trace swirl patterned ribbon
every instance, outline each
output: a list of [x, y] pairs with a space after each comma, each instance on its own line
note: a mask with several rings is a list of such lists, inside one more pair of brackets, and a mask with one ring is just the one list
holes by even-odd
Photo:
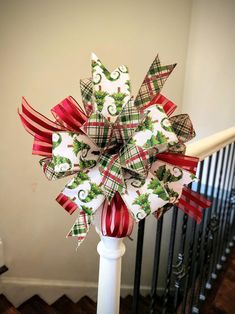
[[24, 127], [34, 138], [33, 154], [45, 157], [39, 161], [48, 180], [54, 180], [71, 175], [73, 176], [55, 200], [70, 214], [77, 210], [78, 217], [68, 235], [77, 237], [79, 246], [93, 223], [100, 228], [103, 235], [114, 237], [124, 237], [131, 234], [134, 221], [139, 221], [151, 213], [158, 218], [174, 204], [195, 219], [199, 224], [202, 216], [202, 210], [210, 205], [209, 201], [197, 193], [185, 186], [194, 181], [198, 162], [197, 158], [185, 155], [185, 143], [194, 137], [195, 132], [188, 114], [183, 114], [170, 117], [177, 106], [160, 93], [166, 80], [174, 68], [176, 64], [162, 66], [157, 55], [150, 67], [135, 99], [131, 95], [130, 81], [128, 68], [122, 65], [110, 73], [96, 55], [92, 54], [92, 78], [80, 80], [81, 91], [84, 110], [72, 97], [68, 97], [51, 109], [55, 121], [49, 120], [31, 107], [23, 97], [22, 104], [22, 110], [19, 114]]

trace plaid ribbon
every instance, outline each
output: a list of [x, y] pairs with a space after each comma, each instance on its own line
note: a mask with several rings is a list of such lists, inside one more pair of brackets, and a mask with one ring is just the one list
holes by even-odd
[[101, 113], [97, 112], [95, 113], [94, 113], [89, 117], [88, 121], [84, 123], [81, 129], [82, 129], [86, 134], [99, 148], [106, 149], [110, 146], [113, 138], [113, 131], [111, 126], [108, 121]]
[[92, 79], [90, 78], [86, 79], [81, 79], [80, 82], [80, 87], [83, 104], [85, 109], [88, 116], [90, 116], [94, 109], [93, 104], [92, 106], [92, 102], [93, 88]]
[[89, 230], [92, 223], [92, 215], [89, 215], [82, 210], [80, 210], [79, 215], [71, 229], [67, 236], [68, 237], [77, 237], [78, 243], [78, 247], [82, 243], [86, 236]]
[[122, 195], [125, 191], [125, 184], [124, 180], [121, 166], [119, 160], [118, 155], [103, 155], [100, 160], [99, 163], [99, 168], [102, 175], [102, 179], [101, 184], [102, 182], [103, 192], [105, 193], [106, 197], [110, 202], [114, 196], [116, 192], [118, 192]]
[[176, 134], [178, 138], [181, 143], [184, 143], [191, 140], [191, 139], [195, 137], [196, 134], [192, 124], [191, 120], [188, 115], [189, 114], [181, 114], [169, 118], [169, 119]]
[[47, 179], [51, 181], [56, 180], [61, 178], [66, 177], [75, 173], [76, 172], [71, 171], [61, 172], [55, 172], [54, 169], [54, 164], [51, 158], [44, 158], [40, 160], [39, 163], [40, 164], [45, 175]]
[[135, 131], [143, 119], [143, 115], [134, 105], [133, 101], [131, 99], [124, 107], [113, 127], [116, 138], [118, 143], [127, 143], [133, 135], [134, 135]]
[[157, 55], [151, 66], [138, 92], [137, 96], [135, 100], [135, 106], [140, 107], [142, 107], [152, 100], [152, 98], [158, 94], [161, 90], [165, 82], [175, 67], [177, 65], [175, 64], [163, 66], [161, 64], [158, 56]]
[[168, 152], [173, 153], [182, 154], [184, 155], [186, 151], [186, 147], [185, 144], [181, 143], [176, 143], [175, 145], [171, 146], [168, 148]]
[[150, 165], [149, 166], [150, 161], [150, 157], [148, 152], [149, 151], [138, 146], [129, 144], [125, 146], [123, 150], [120, 154], [120, 159], [121, 165], [125, 168], [129, 169], [134, 172], [145, 176], [147, 175]]

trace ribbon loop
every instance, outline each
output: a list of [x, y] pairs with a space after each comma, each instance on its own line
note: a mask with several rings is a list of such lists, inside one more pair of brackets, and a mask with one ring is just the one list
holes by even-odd
[[80, 129], [83, 124], [87, 119], [86, 115], [82, 109], [70, 95], [57, 105], [51, 109], [51, 111], [57, 122], [68, 130], [80, 133]]

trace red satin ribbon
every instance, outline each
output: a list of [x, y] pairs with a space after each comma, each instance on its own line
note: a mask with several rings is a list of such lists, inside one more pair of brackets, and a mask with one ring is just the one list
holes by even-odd
[[46, 143], [43, 141], [39, 141], [41, 140], [36, 138], [35, 136], [32, 150], [32, 154], [37, 155], [43, 156], [52, 157], [52, 144]]
[[63, 130], [63, 128], [61, 128], [61, 126], [54, 122], [50, 120], [32, 108], [28, 103], [24, 97], [22, 97], [22, 113], [26, 116], [32, 121], [36, 123], [40, 126], [44, 128], [48, 131], [56, 131]]
[[168, 153], [159, 153], [161, 154], [157, 154], [156, 157], [158, 159], [166, 162], [179, 167], [190, 172], [194, 174], [196, 174], [197, 167], [199, 160], [199, 158], [185, 155], [180, 154]]
[[72, 97], [68, 97], [52, 109], [52, 113], [56, 118], [58, 122], [54, 122], [44, 116], [32, 108], [28, 103], [25, 98], [22, 98], [22, 112], [18, 112], [23, 125], [27, 132], [34, 136], [34, 142], [33, 146], [32, 153], [36, 155], [51, 157], [52, 155], [52, 132], [69, 131], [75, 131], [80, 133], [80, 128], [83, 123], [87, 120], [87, 118], [82, 109], [75, 101]]
[[86, 115], [85, 114], [72, 97], [67, 97], [67, 98], [54, 107], [53, 107], [51, 111], [57, 122], [63, 125], [68, 130], [78, 132], [80, 133], [80, 128], [84, 123], [87, 119]]
[[203, 212], [202, 210], [211, 206], [211, 202], [203, 196], [187, 187], [188, 186], [184, 186], [181, 197], [178, 201], [177, 206], [183, 211], [191, 217], [195, 219], [197, 223], [200, 223], [202, 219]]
[[57, 196], [56, 200], [70, 215], [79, 207], [73, 202], [65, 195], [62, 193], [61, 193]]

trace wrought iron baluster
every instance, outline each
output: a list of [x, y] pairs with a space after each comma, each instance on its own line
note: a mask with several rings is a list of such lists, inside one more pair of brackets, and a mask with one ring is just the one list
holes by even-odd
[[170, 291], [171, 281], [172, 269], [174, 254], [175, 240], [177, 225], [178, 208], [175, 205], [173, 209], [171, 228], [171, 234], [170, 238], [169, 251], [167, 269], [167, 273], [165, 290], [164, 294], [163, 305], [162, 314], [167, 313], [167, 305]]
[[[227, 259], [226, 258], [221, 251], [222, 248], [225, 240], [224, 235], [224, 227], [227, 215], [227, 211], [229, 210], [227, 205], [228, 201], [229, 190], [231, 178], [230, 171], [231, 162], [230, 157], [231, 157], [230, 153], [231, 153], [232, 144], [231, 143], [228, 147], [227, 165], [226, 170], [226, 180], [224, 186], [224, 190], [223, 190], [225, 195], [224, 199], [224, 203], [222, 198], [220, 211], [221, 210], [222, 211], [221, 220], [221, 227], [219, 230], [219, 237], [218, 235], [219, 241], [218, 246], [217, 255], [216, 259], [218, 264], [217, 263], [218, 268], [221, 268], [222, 267], [221, 262], [223, 262]], [[227, 186], [226, 184], [227, 182]]]
[[[191, 289], [190, 300], [190, 304], [189, 309], [190, 307], [190, 312], [197, 313], [198, 313], [198, 309], [196, 305], [193, 304], [198, 302], [195, 300], [197, 299], [198, 295], [198, 287], [196, 290], [196, 282], [198, 274], [199, 273], [201, 272], [204, 265], [202, 263], [203, 257], [203, 253], [205, 252], [201, 252], [201, 247], [204, 229], [205, 229], [204, 226], [208, 218], [208, 214], [207, 209], [203, 214], [203, 218], [201, 223], [199, 226], [197, 243], [196, 250], [196, 258], [195, 256], [193, 271]], [[208, 161], [206, 175], [206, 179], [205, 190], [204, 194], [206, 198], [208, 195], [208, 191], [210, 174], [211, 168], [212, 156], [209, 156]], [[202, 162], [202, 168], [204, 165], [204, 159]]]
[[159, 270], [160, 255], [161, 247], [162, 230], [163, 226], [163, 214], [158, 221], [157, 224], [156, 236], [155, 243], [154, 262], [153, 268], [152, 279], [151, 292], [150, 297], [151, 295], [150, 308], [150, 314], [154, 314], [155, 313], [155, 309], [157, 292], [157, 285]]
[[230, 247], [234, 246], [235, 238], [235, 180], [233, 183], [232, 192], [233, 198], [231, 200], [231, 208], [232, 212], [231, 223], [229, 233], [229, 240], [230, 238], [229, 247]]
[[[188, 298], [189, 286], [190, 281], [191, 277], [191, 271], [193, 258], [193, 254], [195, 242], [196, 228], [196, 220], [193, 220], [192, 223], [191, 234], [192, 236], [191, 237], [188, 254], [188, 258], [186, 270], [186, 275], [184, 289], [183, 299], [181, 313], [184, 314], [185, 314], [186, 310], [186, 306]], [[200, 164], [199, 173], [199, 177], [198, 175], [199, 181], [197, 185], [197, 192], [200, 192], [201, 188], [201, 183], [204, 167], [204, 162], [203, 160]]]
[[143, 247], [144, 235], [145, 223], [145, 219], [143, 219], [139, 222], [138, 227], [137, 245], [136, 252], [136, 256], [135, 273], [134, 284], [133, 297], [132, 314], [138, 314], [138, 307], [140, 291], [141, 271], [142, 263]]
[[[231, 161], [230, 167], [231, 171], [230, 179], [227, 197], [226, 201], [227, 209], [227, 214], [225, 218], [225, 225], [224, 238], [224, 242], [222, 248], [222, 255], [226, 256], [225, 255], [230, 253], [229, 242], [231, 225], [232, 211], [232, 206], [231, 208], [233, 197], [235, 200], [235, 192], [233, 189], [233, 188], [235, 181], [235, 143], [234, 141], [233, 145]], [[234, 192], [234, 196], [233, 194]]]
[[235, 177], [234, 179], [232, 189], [232, 194], [230, 202], [230, 206], [231, 214], [230, 223], [228, 233], [228, 245], [227, 247], [229, 248], [234, 246], [235, 238]]
[[181, 235], [180, 246], [176, 265], [173, 265], [173, 273], [175, 276], [175, 285], [174, 304], [174, 312], [178, 311], [177, 310], [179, 299], [180, 288], [182, 279], [185, 277], [186, 273], [185, 265], [184, 263], [185, 253], [184, 255], [186, 241], [186, 237], [188, 222], [188, 215], [184, 213], [183, 220], [181, 230]]
[[222, 220], [224, 216], [224, 211], [223, 204], [225, 189], [226, 184], [228, 176], [229, 155], [229, 148], [231, 147], [226, 146], [225, 149], [227, 152], [224, 171], [223, 172], [223, 182], [222, 189], [220, 197], [219, 204], [217, 207], [217, 215], [219, 223], [218, 233], [217, 231], [216, 236], [216, 237], [215, 241], [216, 245], [214, 253], [215, 253], [213, 267], [213, 274], [216, 274], [216, 270], [217, 270], [221, 269], [222, 265], [220, 264], [218, 264], [220, 258], [218, 255], [219, 251], [218, 248], [219, 248], [222, 225]]
[[[204, 258], [202, 264], [203, 265], [202, 269], [200, 273], [199, 286], [199, 296], [196, 297], [196, 303], [195, 307], [198, 308], [200, 304], [199, 303], [199, 299], [204, 301], [205, 297], [205, 280], [208, 276], [209, 270], [209, 265], [211, 257], [211, 248], [210, 241], [211, 243], [210, 233], [211, 229], [211, 225], [212, 205], [207, 211], [207, 223], [205, 232], [203, 250], [204, 248]], [[218, 166], [219, 156], [220, 152], [218, 151], [217, 151], [215, 156], [214, 169], [212, 181], [212, 189], [210, 195], [210, 199], [213, 200], [213, 198], [215, 190], [215, 186], [216, 178], [218, 173], [216, 170]], [[212, 159], [212, 155], [208, 158]]]
[[[213, 267], [215, 258], [216, 242], [218, 227], [218, 221], [219, 223], [218, 216], [218, 202], [219, 196], [221, 189], [222, 177], [225, 167], [224, 158], [225, 160], [225, 146], [222, 150], [222, 156], [220, 161], [220, 165], [218, 183], [217, 191], [215, 199], [213, 199], [213, 203], [212, 205], [214, 210], [214, 214], [211, 221], [211, 237], [212, 241], [211, 246], [211, 257], [209, 267], [208, 275], [205, 286], [206, 289], [211, 289], [211, 279], [215, 279], [217, 274], [213, 273]], [[221, 150], [218, 152], [221, 153]]]

